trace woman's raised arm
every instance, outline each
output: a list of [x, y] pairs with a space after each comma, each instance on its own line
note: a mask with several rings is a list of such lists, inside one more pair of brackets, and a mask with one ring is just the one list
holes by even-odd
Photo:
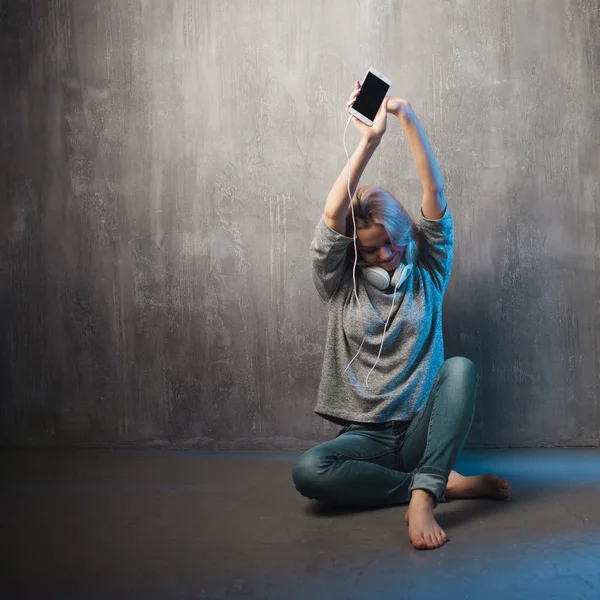
[[[340, 173], [329, 194], [326, 202], [323, 219], [328, 226], [342, 235], [346, 235], [346, 215], [350, 203], [349, 192], [352, 198], [358, 185], [363, 172], [381, 140], [386, 128], [387, 112], [387, 98], [385, 98], [380, 108], [371, 127], [366, 125], [352, 116], [352, 120], [361, 137], [360, 141], [350, 160], [350, 179], [348, 183], [348, 164]], [[361, 89], [358, 80], [346, 106], [347, 112]]]
[[416, 167], [417, 173], [423, 188], [422, 211], [426, 219], [437, 220], [443, 216], [447, 206], [444, 191], [444, 184], [442, 175], [426, 135], [417, 117], [408, 101], [397, 97], [391, 97], [388, 102], [388, 112], [398, 117], [400, 121], [413, 157]]

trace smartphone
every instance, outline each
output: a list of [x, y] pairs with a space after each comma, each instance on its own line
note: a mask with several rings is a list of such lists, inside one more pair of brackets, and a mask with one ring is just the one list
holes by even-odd
[[362, 81], [360, 91], [349, 111], [354, 116], [369, 126], [372, 126], [375, 117], [391, 85], [391, 80], [375, 70], [370, 68]]

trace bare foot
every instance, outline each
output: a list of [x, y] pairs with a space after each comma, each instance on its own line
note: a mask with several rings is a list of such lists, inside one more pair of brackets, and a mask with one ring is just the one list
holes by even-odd
[[509, 482], [492, 474], [485, 474], [465, 477], [454, 471], [452, 471], [449, 477], [445, 494], [447, 498], [488, 498], [505, 501], [510, 499]]
[[410, 541], [415, 548], [420, 550], [433, 549], [440, 547], [446, 543], [449, 539], [445, 532], [440, 527], [433, 516], [434, 500], [426, 491], [417, 489], [412, 492], [411, 498], [408, 509], [405, 516], [405, 520], [408, 525], [408, 532]]

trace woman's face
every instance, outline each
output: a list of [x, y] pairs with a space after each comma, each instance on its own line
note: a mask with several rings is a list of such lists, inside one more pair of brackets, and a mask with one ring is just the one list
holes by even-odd
[[406, 246], [394, 246], [391, 241], [384, 227], [379, 224], [373, 224], [366, 228], [357, 230], [357, 245], [360, 257], [371, 266], [379, 266], [389, 272], [394, 272], [400, 263], [405, 251]]

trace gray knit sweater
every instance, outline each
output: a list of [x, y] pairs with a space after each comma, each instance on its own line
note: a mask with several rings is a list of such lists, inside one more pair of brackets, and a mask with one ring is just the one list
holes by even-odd
[[[423, 236], [420, 251], [410, 276], [398, 289], [380, 357], [365, 386], [365, 380], [376, 359], [383, 337], [384, 326], [390, 312], [394, 290], [392, 286], [381, 292], [360, 276], [360, 266], [356, 268], [357, 291], [363, 313], [362, 317], [354, 296], [352, 269], [354, 264], [348, 261], [348, 248], [354, 240], [333, 230], [321, 219], [317, 226], [311, 248], [313, 281], [320, 296], [328, 305], [328, 322], [322, 372], [315, 413], [340, 425], [349, 421], [374, 423], [395, 420], [411, 420], [427, 400], [435, 378], [444, 360], [442, 329], [442, 301], [451, 271], [454, 241], [452, 216], [448, 207], [443, 217], [437, 221], [428, 220], [421, 214], [417, 224]], [[359, 355], [344, 374], [346, 367], [356, 354], [367, 331], [367, 336]]]

